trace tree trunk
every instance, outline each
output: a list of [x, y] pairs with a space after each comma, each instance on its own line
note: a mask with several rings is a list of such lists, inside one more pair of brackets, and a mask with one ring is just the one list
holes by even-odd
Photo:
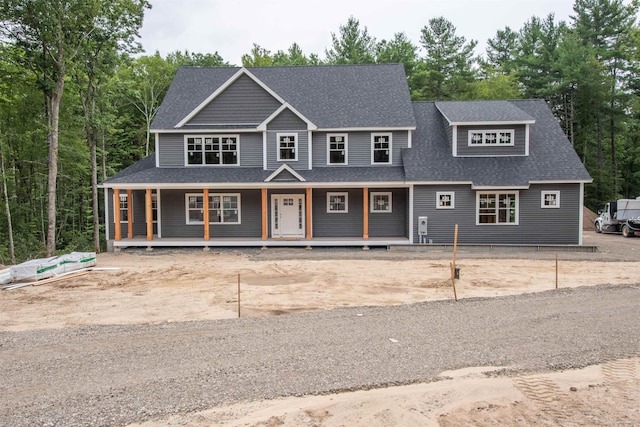
[[46, 256], [50, 257], [55, 255], [56, 247], [56, 192], [57, 188], [59, 131], [59, 117], [60, 107], [64, 86], [64, 73], [60, 73], [55, 89], [49, 98], [50, 105], [48, 121], [49, 125], [48, 138], [48, 182], [47, 186], [48, 200], [47, 230], [46, 249]]
[[[91, 129], [89, 143], [91, 162], [91, 180], [92, 202], [93, 228], [93, 236], [94, 250], [96, 253], [100, 253], [100, 240], [99, 217], [98, 185], [97, 178], [98, 171], [97, 168], [97, 152], [96, 148], [97, 142], [97, 133], [94, 126], [92, 124]], [[91, 124], [95, 123], [95, 112], [96, 108], [95, 103], [95, 99], [93, 96], [89, 107], [91, 112]]]
[[8, 192], [6, 180], [6, 175], [4, 163], [4, 159], [2, 154], [1, 143], [0, 145], [0, 174], [2, 175], [3, 193], [5, 205], [5, 209], [7, 218], [8, 230], [7, 228], [8, 234], [9, 252], [11, 265], [16, 263], [12, 224], [11, 212], [10, 208]]

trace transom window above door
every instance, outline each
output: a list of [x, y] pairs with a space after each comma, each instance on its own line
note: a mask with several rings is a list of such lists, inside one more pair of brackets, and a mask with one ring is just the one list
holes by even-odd
[[297, 161], [297, 146], [298, 136], [294, 133], [289, 134], [277, 134], [278, 150], [277, 161], [284, 161], [288, 160]]
[[185, 159], [186, 165], [238, 165], [238, 157], [239, 135], [223, 135], [209, 136], [203, 135], [201, 136], [187, 136], [185, 139], [185, 148], [186, 154]]

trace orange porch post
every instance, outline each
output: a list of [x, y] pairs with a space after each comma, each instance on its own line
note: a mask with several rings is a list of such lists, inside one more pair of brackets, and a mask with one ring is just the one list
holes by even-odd
[[121, 234], [121, 226], [120, 203], [120, 193], [119, 189], [114, 189], [114, 200], [113, 204], [114, 212], [114, 223], [115, 227], [114, 234], [114, 238], [116, 241], [120, 241], [122, 237]]
[[312, 240], [312, 189], [307, 187], [306, 192], [306, 240]]
[[203, 204], [204, 212], [203, 210], [204, 232], [204, 240], [210, 240], [209, 213], [209, 190], [204, 188], [203, 193]]
[[262, 213], [262, 218], [261, 216], [262, 224], [262, 232], [261, 237], [263, 241], [268, 239], [267, 220], [268, 216], [267, 215], [267, 189], [262, 187], [261, 191]]
[[368, 201], [369, 195], [368, 188], [364, 187], [363, 190], [363, 240], [369, 240], [369, 199]]
[[153, 240], [153, 224], [152, 201], [152, 189], [146, 189], [145, 200], [145, 211], [147, 230], [147, 240], [149, 241]]
[[127, 200], [128, 232], [128, 237], [129, 239], [133, 238], [133, 216], [132, 195], [132, 190], [128, 188], [127, 193]]

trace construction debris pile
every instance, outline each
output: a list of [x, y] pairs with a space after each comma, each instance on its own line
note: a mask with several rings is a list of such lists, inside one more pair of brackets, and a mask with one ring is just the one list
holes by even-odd
[[0, 287], [6, 290], [9, 290], [34, 284], [41, 280], [59, 277], [76, 272], [89, 269], [96, 265], [96, 252], [71, 252], [73, 253], [54, 257], [31, 260], [5, 269], [0, 270]]

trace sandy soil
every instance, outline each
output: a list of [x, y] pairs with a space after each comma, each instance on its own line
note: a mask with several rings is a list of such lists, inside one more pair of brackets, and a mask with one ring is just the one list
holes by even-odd
[[[453, 298], [448, 254], [439, 259], [410, 258], [344, 259], [334, 253], [327, 259], [289, 259], [261, 260], [250, 253], [232, 252], [170, 251], [141, 252], [98, 255], [98, 267], [115, 267], [119, 270], [93, 272], [47, 284], [0, 292], [0, 331], [14, 331], [96, 324], [125, 324], [238, 317], [238, 274], [240, 279], [241, 316], [266, 316], [347, 306], [384, 305]], [[334, 395], [242, 403], [144, 424], [148, 427], [161, 425], [186, 426], [226, 425], [233, 426], [281, 426], [316, 425], [320, 426], [455, 425], [632, 425], [640, 423], [640, 360], [630, 359], [574, 371], [515, 377], [502, 376], [503, 367], [487, 367], [442, 373], [440, 382]], [[555, 260], [493, 259], [460, 259], [461, 280], [456, 281], [457, 298], [488, 297], [553, 289], [556, 282]], [[560, 260], [558, 272], [558, 287], [640, 283], [637, 263]]]

